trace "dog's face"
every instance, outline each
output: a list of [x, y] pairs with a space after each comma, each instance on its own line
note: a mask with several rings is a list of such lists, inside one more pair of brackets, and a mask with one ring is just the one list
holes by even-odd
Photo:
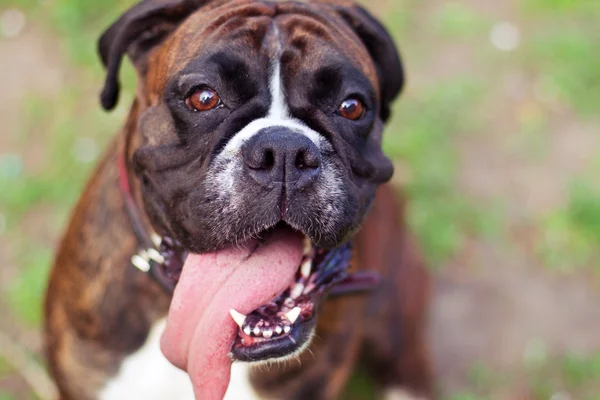
[[381, 150], [382, 126], [388, 117], [390, 102], [402, 87], [403, 77], [398, 55], [386, 31], [363, 10], [351, 5], [334, 5], [326, 3], [240, 1], [182, 1], [166, 2], [147, 1], [130, 11], [104, 35], [100, 48], [110, 72], [102, 99], [106, 108], [111, 108], [116, 101], [116, 73], [122, 53], [127, 50], [138, 70], [141, 81], [137, 96], [138, 116], [132, 162], [140, 182], [145, 208], [158, 232], [176, 239], [189, 251], [196, 253], [221, 250], [262, 236], [284, 225], [302, 233], [318, 249], [333, 249], [346, 242], [359, 227], [374, 197], [376, 188], [391, 178], [393, 167]]

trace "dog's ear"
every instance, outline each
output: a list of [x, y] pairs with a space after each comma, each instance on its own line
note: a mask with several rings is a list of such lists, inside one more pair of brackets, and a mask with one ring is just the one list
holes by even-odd
[[404, 70], [399, 53], [391, 36], [383, 25], [361, 6], [354, 5], [352, 6], [337, 6], [336, 9], [339, 14], [361, 39], [375, 63], [377, 70], [380, 83], [381, 99], [381, 117], [384, 122], [388, 120], [390, 113], [391, 102], [400, 92], [404, 84]]
[[129, 56], [136, 68], [142, 71], [145, 67], [144, 62], [149, 52], [163, 40], [188, 16], [210, 0], [144, 0], [124, 13], [101, 37], [98, 43], [98, 50], [103, 63], [107, 70], [106, 80], [101, 96], [101, 103], [105, 110], [112, 110], [117, 105], [120, 89], [120, 85], [118, 76], [122, 60], [125, 54]]

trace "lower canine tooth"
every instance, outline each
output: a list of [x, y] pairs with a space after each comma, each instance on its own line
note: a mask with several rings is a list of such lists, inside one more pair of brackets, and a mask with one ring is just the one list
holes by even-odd
[[304, 290], [304, 285], [301, 283], [297, 283], [293, 288], [290, 294], [290, 296], [294, 299], [295, 299], [301, 296]]
[[298, 318], [301, 312], [301, 308], [300, 307], [296, 307], [284, 315], [286, 316], [286, 317], [291, 323], [293, 325]]
[[263, 337], [268, 339], [272, 337], [273, 333], [273, 331], [269, 329], [264, 331], [263, 332]]
[[246, 319], [246, 315], [240, 313], [234, 309], [230, 309], [230, 314], [232, 318], [240, 328], [242, 328]]
[[301, 266], [301, 275], [306, 279], [308, 279], [310, 276], [311, 271], [312, 267], [312, 261], [311, 259], [307, 259]]

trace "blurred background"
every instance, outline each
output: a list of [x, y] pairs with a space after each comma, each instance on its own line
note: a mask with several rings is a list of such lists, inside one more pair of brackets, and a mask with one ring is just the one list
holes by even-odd
[[[386, 150], [397, 162], [396, 182], [410, 198], [409, 219], [427, 255], [435, 280], [430, 336], [441, 398], [455, 400], [492, 399], [600, 400], [600, 0], [375, 0], [364, 3], [392, 30], [405, 61], [409, 81], [386, 135]], [[123, 71], [127, 91], [117, 110], [109, 115], [101, 111], [97, 99], [103, 75], [95, 50], [97, 37], [133, 0], [0, 0], [0, 400], [46, 397], [49, 390], [42, 371], [40, 330], [41, 306], [51, 258], [73, 204], [104, 147], [124, 119], [136, 82], [130, 65]], [[353, 393], [368, 393], [369, 384], [358, 378], [353, 384]]]

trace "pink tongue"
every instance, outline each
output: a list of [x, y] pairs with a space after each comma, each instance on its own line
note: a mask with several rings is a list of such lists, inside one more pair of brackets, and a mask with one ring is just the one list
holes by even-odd
[[228, 385], [231, 363], [229, 353], [238, 328], [229, 315], [230, 307], [246, 314], [267, 303], [291, 284], [301, 261], [303, 248], [301, 235], [287, 230], [279, 230], [249, 257], [249, 249], [231, 249], [203, 255], [190, 255], [185, 264], [171, 304], [166, 327], [161, 344], [164, 355], [175, 365], [187, 371], [192, 381], [196, 397], [207, 400], [222, 399]]

